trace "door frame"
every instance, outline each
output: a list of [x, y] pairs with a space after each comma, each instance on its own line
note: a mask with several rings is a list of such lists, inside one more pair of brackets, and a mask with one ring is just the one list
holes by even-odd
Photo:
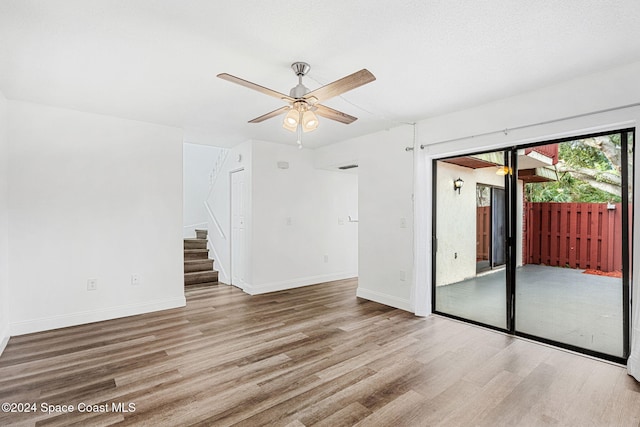
[[[511, 268], [510, 263], [511, 256], [509, 252], [511, 245], [515, 245], [515, 239], [510, 240], [508, 236], [512, 234], [512, 219], [509, 212], [510, 202], [510, 192], [514, 189], [517, 193], [517, 185], [510, 186], [509, 174], [505, 174], [502, 188], [505, 192], [504, 214], [506, 235], [505, 249], [507, 252], [505, 265], [506, 269], [506, 302], [505, 313], [507, 317], [506, 328], [488, 324], [447, 313], [436, 311], [436, 285], [438, 241], [436, 233], [437, 229], [437, 210], [438, 206], [437, 199], [438, 191], [437, 187], [438, 181], [437, 177], [438, 169], [436, 164], [440, 161], [465, 156], [469, 156], [497, 152], [504, 152], [504, 165], [511, 168], [513, 167], [510, 154], [512, 150], [516, 153], [516, 163], [517, 161], [517, 151], [514, 146], [460, 153], [453, 155], [432, 158], [432, 194], [431, 233], [431, 300], [432, 304], [431, 309], [432, 313], [506, 333], [514, 334], [513, 319], [515, 315], [514, 308], [515, 301], [514, 296], [515, 290], [511, 291], [515, 280], [509, 276], [511, 275], [515, 278], [515, 263]], [[491, 187], [497, 187], [494, 185], [482, 184]], [[517, 171], [517, 166], [511, 170]]]
[[[246, 286], [244, 281], [240, 280], [240, 283], [234, 283], [234, 251], [233, 253], [234, 245], [234, 235], [233, 230], [234, 222], [233, 218], [234, 210], [234, 197], [233, 180], [234, 174], [241, 172], [245, 172], [245, 167], [238, 167], [240, 168], [233, 169], [229, 171], [229, 285], [235, 286], [244, 291]], [[246, 196], [245, 198], [245, 208], [246, 206]], [[246, 262], [246, 253], [244, 257]], [[246, 226], [246, 220], [244, 225]], [[246, 227], [245, 231], [246, 234]]]
[[[629, 236], [633, 231], [633, 223], [630, 224], [629, 203], [629, 182], [634, 182], [635, 164], [630, 177], [628, 167], [629, 163], [628, 152], [629, 135], [633, 135], [634, 153], [636, 142], [636, 127], [626, 127], [626, 128], [616, 129], [594, 133], [582, 134], [534, 143], [519, 145], [514, 148], [523, 149], [550, 144], [574, 141], [580, 139], [616, 134], [621, 134], [621, 163], [622, 167], [621, 182], [621, 204], [627, 208], [622, 209], [622, 289], [623, 299], [622, 306], [623, 328], [623, 356], [620, 357], [532, 335], [517, 331], [515, 323], [516, 299], [514, 286], [513, 303], [514, 327], [512, 334], [518, 336], [602, 359], [626, 365], [630, 352], [631, 312], [631, 293], [633, 285], [631, 281], [631, 248]], [[513, 279], [515, 285], [515, 269]]]

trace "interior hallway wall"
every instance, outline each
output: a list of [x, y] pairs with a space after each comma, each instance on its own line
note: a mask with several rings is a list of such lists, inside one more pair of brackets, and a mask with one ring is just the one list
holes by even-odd
[[[208, 218], [209, 257], [214, 259], [214, 268], [219, 271], [219, 282], [230, 285], [231, 263], [230, 245], [231, 233], [230, 203], [231, 197], [231, 172], [244, 169], [248, 185], [245, 186], [245, 198], [249, 204], [245, 220], [248, 242], [251, 242], [252, 219], [250, 207], [251, 199], [251, 184], [253, 143], [248, 141], [230, 148], [224, 161], [220, 165], [212, 189], [208, 194], [207, 201], [211, 214]], [[251, 271], [247, 271], [247, 281], [251, 282]], [[246, 262], [250, 262], [250, 253], [245, 253]]]
[[205, 205], [205, 201], [209, 195], [210, 184], [215, 164], [222, 149], [206, 145], [184, 143], [183, 148], [183, 237], [187, 238], [191, 238], [195, 237], [195, 228], [203, 229], [207, 228], [208, 214]]
[[414, 142], [414, 128], [409, 124], [313, 150], [317, 168], [353, 163], [358, 164], [358, 212], [359, 218], [357, 296], [413, 312], [411, 295], [414, 276], [413, 248], [414, 242], [413, 195], [413, 154], [405, 148], [412, 147]]
[[252, 196], [253, 239], [251, 259], [253, 281], [247, 291], [254, 294], [358, 276], [358, 223], [349, 221], [349, 217], [358, 218], [358, 175], [344, 172], [317, 169], [314, 164], [314, 150], [299, 149], [295, 146], [258, 141], [253, 141]]

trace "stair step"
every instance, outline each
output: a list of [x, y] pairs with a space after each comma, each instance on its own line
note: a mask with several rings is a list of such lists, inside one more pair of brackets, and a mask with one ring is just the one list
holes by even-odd
[[206, 249], [185, 249], [184, 252], [184, 260], [208, 259], [208, 250]]
[[213, 270], [213, 266], [214, 260], [210, 259], [199, 259], [195, 260], [184, 260], [184, 272], [186, 273], [200, 271], [209, 271]]
[[208, 234], [208, 230], [201, 229], [197, 229], [195, 230], [196, 234], [196, 238], [201, 239], [207, 239]]
[[184, 239], [184, 249], [206, 249], [207, 247], [207, 240], [205, 239]]
[[185, 285], [197, 284], [211, 282], [218, 282], [218, 271], [207, 271], [184, 273], [184, 281]]
[[220, 283], [218, 282], [206, 282], [202, 283], [199, 283], [187, 285], [184, 286], [188, 287], [191, 290], [197, 289], [201, 287], [205, 287], [218, 285]]

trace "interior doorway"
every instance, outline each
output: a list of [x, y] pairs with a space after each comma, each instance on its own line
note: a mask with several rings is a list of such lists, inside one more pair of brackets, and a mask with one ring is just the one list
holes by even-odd
[[[629, 309], [631, 253], [633, 158], [634, 129], [582, 136], [493, 152], [477, 153], [434, 161], [433, 286], [434, 312], [625, 364], [629, 351]], [[469, 184], [473, 191], [451, 191], [451, 183], [457, 180]]]

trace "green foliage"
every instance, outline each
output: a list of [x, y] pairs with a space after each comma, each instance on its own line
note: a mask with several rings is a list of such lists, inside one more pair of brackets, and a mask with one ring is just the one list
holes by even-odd
[[563, 202], [586, 203], [592, 203], [621, 202], [620, 197], [611, 194], [593, 187], [587, 183], [575, 179], [568, 174], [564, 174], [559, 181], [543, 183], [530, 183], [525, 185], [525, 197], [527, 201], [534, 202]]
[[587, 168], [602, 171], [609, 171], [614, 169], [610, 162], [599, 149], [586, 145], [578, 140], [579, 141], [574, 141], [562, 143], [559, 146], [559, 158], [565, 162], [567, 166], [581, 168]]
[[[586, 182], [574, 178], [568, 172], [559, 176], [559, 181], [543, 183], [531, 183], [525, 185], [525, 198], [532, 202], [571, 202], [594, 203], [620, 202], [620, 197], [595, 188]], [[559, 144], [559, 159], [569, 168], [585, 168], [603, 172], [616, 173], [615, 168], [603, 153], [597, 148], [587, 145], [579, 140]], [[616, 146], [620, 146], [620, 135], [616, 134], [609, 137]]]

